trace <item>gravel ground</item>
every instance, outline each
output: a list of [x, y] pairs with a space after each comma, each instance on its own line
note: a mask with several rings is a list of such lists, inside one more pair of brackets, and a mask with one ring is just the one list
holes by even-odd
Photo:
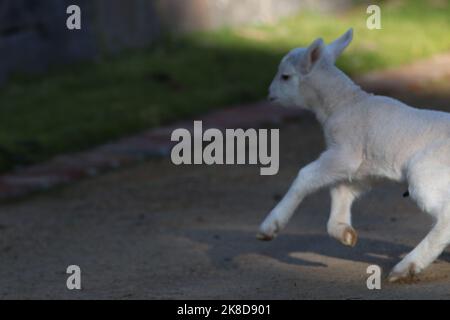
[[[431, 221], [426, 214], [421, 213], [410, 199], [401, 197], [406, 187], [382, 183], [354, 205], [354, 226], [360, 236], [355, 248], [345, 247], [327, 235], [326, 228], [330, 202], [328, 192], [323, 191], [309, 197], [300, 207], [286, 230], [273, 242], [259, 242], [254, 238], [258, 225], [286, 190], [300, 167], [315, 159], [324, 147], [319, 125], [308, 116], [298, 122], [284, 125], [281, 129], [281, 154], [279, 174], [271, 177], [259, 175], [259, 168], [255, 166], [173, 166], [168, 159], [155, 160], [13, 203], [1, 204], [0, 212], [0, 298], [42, 299], [317, 299], [450, 298], [450, 255], [446, 253], [414, 282], [406, 284], [389, 284], [385, 279], [390, 268], [419, 242], [431, 227]], [[66, 267], [73, 264], [80, 265], [82, 272], [82, 291], [69, 291], [66, 287]], [[383, 268], [382, 290], [368, 290], [366, 286], [366, 268], [375, 263]]]

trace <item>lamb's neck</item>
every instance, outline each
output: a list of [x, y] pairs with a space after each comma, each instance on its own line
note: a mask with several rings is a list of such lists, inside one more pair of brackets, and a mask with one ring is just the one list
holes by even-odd
[[358, 101], [370, 95], [357, 85], [346, 75], [336, 67], [325, 70], [311, 79], [310, 84], [312, 95], [307, 103], [308, 103], [319, 121], [324, 124], [332, 114], [346, 108], [350, 107]]

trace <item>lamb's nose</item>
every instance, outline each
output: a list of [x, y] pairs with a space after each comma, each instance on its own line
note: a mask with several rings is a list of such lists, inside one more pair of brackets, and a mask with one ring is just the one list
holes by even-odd
[[269, 96], [268, 99], [270, 102], [275, 102], [273, 101], [277, 100], [277, 98], [273, 96]]

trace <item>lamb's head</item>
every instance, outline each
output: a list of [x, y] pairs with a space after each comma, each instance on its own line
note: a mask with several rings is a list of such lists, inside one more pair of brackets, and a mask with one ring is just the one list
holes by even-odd
[[349, 29], [344, 35], [327, 46], [321, 38], [317, 39], [308, 48], [297, 48], [288, 53], [282, 60], [277, 73], [269, 89], [269, 100], [284, 106], [295, 106], [309, 109], [313, 107], [307, 104], [314, 95], [310, 82], [313, 77], [316, 79], [321, 76], [326, 76], [323, 71], [330, 68], [335, 68], [334, 65], [336, 60], [350, 43], [353, 37], [353, 30]]

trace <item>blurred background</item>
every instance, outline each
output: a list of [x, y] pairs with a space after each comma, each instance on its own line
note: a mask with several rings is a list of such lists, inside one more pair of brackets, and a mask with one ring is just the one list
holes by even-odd
[[[384, 274], [421, 240], [431, 224], [410, 199], [401, 197], [407, 186], [388, 185], [376, 189], [354, 207], [354, 226], [358, 233], [358, 244], [353, 250], [342, 246], [327, 235], [326, 228], [330, 203], [328, 189], [307, 198], [283, 234], [275, 242], [261, 243], [254, 238], [260, 222], [280, 199], [300, 168], [315, 159], [325, 149], [321, 129], [313, 116], [302, 113], [294, 121], [280, 120], [279, 114], [292, 111], [263, 103], [281, 57], [294, 47], [306, 46], [319, 36], [329, 43], [353, 26], [355, 40], [336, 63], [368, 91], [394, 96], [412, 105], [450, 111], [450, 0], [388, 0], [384, 1], [310, 0], [0, 0], [0, 299], [14, 298], [215, 299], [306, 299], [323, 298], [356, 299], [429, 298], [448, 299], [450, 295], [450, 258], [449, 251], [414, 284], [390, 286], [387, 290], [366, 290], [367, 266], [374, 264], [381, 266]], [[155, 159], [152, 151], [169, 142], [170, 133], [184, 120], [189, 126], [195, 118], [226, 125], [275, 126], [280, 129], [280, 172], [274, 176], [259, 176], [259, 166], [176, 166], [167, 158]], [[82, 268], [82, 291], [66, 290], [66, 266], [76, 264]], [[81, 30], [66, 29], [67, 8], [74, 3], [81, 7]], [[374, 2], [381, 7], [381, 30], [367, 29], [368, 5]], [[127, 168], [59, 188], [55, 187], [123, 166]], [[53, 187], [51, 191], [20, 198]], [[153, 159], [142, 162], [148, 154]]]
[[[44, 160], [56, 154], [77, 151], [149, 128], [200, 114], [210, 110], [264, 99], [269, 84], [281, 57], [291, 48], [306, 45], [319, 36], [329, 42], [351, 27], [355, 28], [355, 40], [338, 64], [345, 71], [355, 77], [377, 70], [403, 65], [450, 50], [450, 3], [445, 0], [408, 0], [376, 1], [382, 8], [382, 30], [367, 30], [366, 25], [368, 1], [286, 0], [78, 0], [0, 0], [0, 171], [5, 172], [14, 168]], [[78, 4], [82, 11], [82, 29], [71, 31], [66, 28], [66, 7], [71, 4]]]

